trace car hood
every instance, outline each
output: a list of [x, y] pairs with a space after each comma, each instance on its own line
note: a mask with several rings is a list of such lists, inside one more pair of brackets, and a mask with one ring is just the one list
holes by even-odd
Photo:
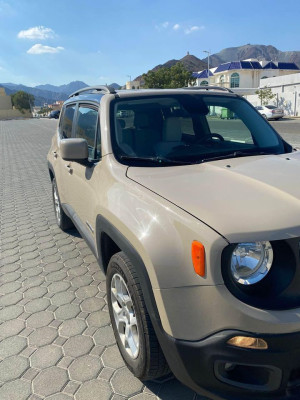
[[161, 196], [197, 218], [225, 237], [230, 242], [269, 240], [274, 240], [300, 236], [300, 152], [278, 155], [256, 156], [221, 160], [195, 165], [157, 168], [128, 167], [127, 176], [131, 179]]

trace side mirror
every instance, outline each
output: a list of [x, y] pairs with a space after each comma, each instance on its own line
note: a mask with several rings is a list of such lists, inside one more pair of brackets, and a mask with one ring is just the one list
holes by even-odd
[[60, 152], [62, 159], [66, 160], [67, 161], [83, 161], [88, 159], [88, 147], [87, 142], [85, 139], [77, 138], [71, 138], [69, 139], [62, 139], [60, 142]]

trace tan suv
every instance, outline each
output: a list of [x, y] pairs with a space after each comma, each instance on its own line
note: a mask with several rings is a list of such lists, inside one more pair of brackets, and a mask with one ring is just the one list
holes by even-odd
[[[142, 381], [166, 375], [170, 370], [184, 383], [200, 393], [215, 399], [300, 399], [300, 260], [299, 255], [300, 217], [300, 153], [293, 150], [246, 100], [223, 88], [209, 87], [195, 89], [118, 91], [108, 87], [92, 87], [73, 93], [63, 106], [57, 131], [53, 138], [48, 160], [57, 223], [63, 230], [75, 225], [89, 245], [107, 276], [107, 299], [113, 328], [120, 351], [129, 369]], [[233, 117], [224, 119], [225, 114]]]

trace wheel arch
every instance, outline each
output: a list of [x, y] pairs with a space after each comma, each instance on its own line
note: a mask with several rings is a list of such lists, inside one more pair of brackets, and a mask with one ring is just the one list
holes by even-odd
[[51, 183], [55, 177], [54, 170], [52, 165], [48, 160], [48, 170], [50, 177]]
[[96, 222], [96, 238], [98, 261], [105, 273], [110, 259], [114, 254], [122, 250], [132, 262], [136, 270], [141, 286], [146, 306], [153, 325], [156, 331], [163, 329], [161, 323], [150, 279], [145, 265], [139, 253], [124, 235], [109, 221], [101, 215], [98, 215]]

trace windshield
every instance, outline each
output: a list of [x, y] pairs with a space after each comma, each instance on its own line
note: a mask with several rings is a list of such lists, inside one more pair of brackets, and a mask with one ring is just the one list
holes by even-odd
[[157, 166], [195, 163], [210, 161], [219, 158], [246, 156], [258, 154], [280, 154], [285, 152], [283, 141], [266, 121], [246, 101], [241, 98], [231, 96], [194, 94], [179, 94], [175, 95], [154, 96], [119, 99], [115, 100], [113, 107], [113, 120], [112, 141], [114, 154], [119, 161], [128, 165]]

